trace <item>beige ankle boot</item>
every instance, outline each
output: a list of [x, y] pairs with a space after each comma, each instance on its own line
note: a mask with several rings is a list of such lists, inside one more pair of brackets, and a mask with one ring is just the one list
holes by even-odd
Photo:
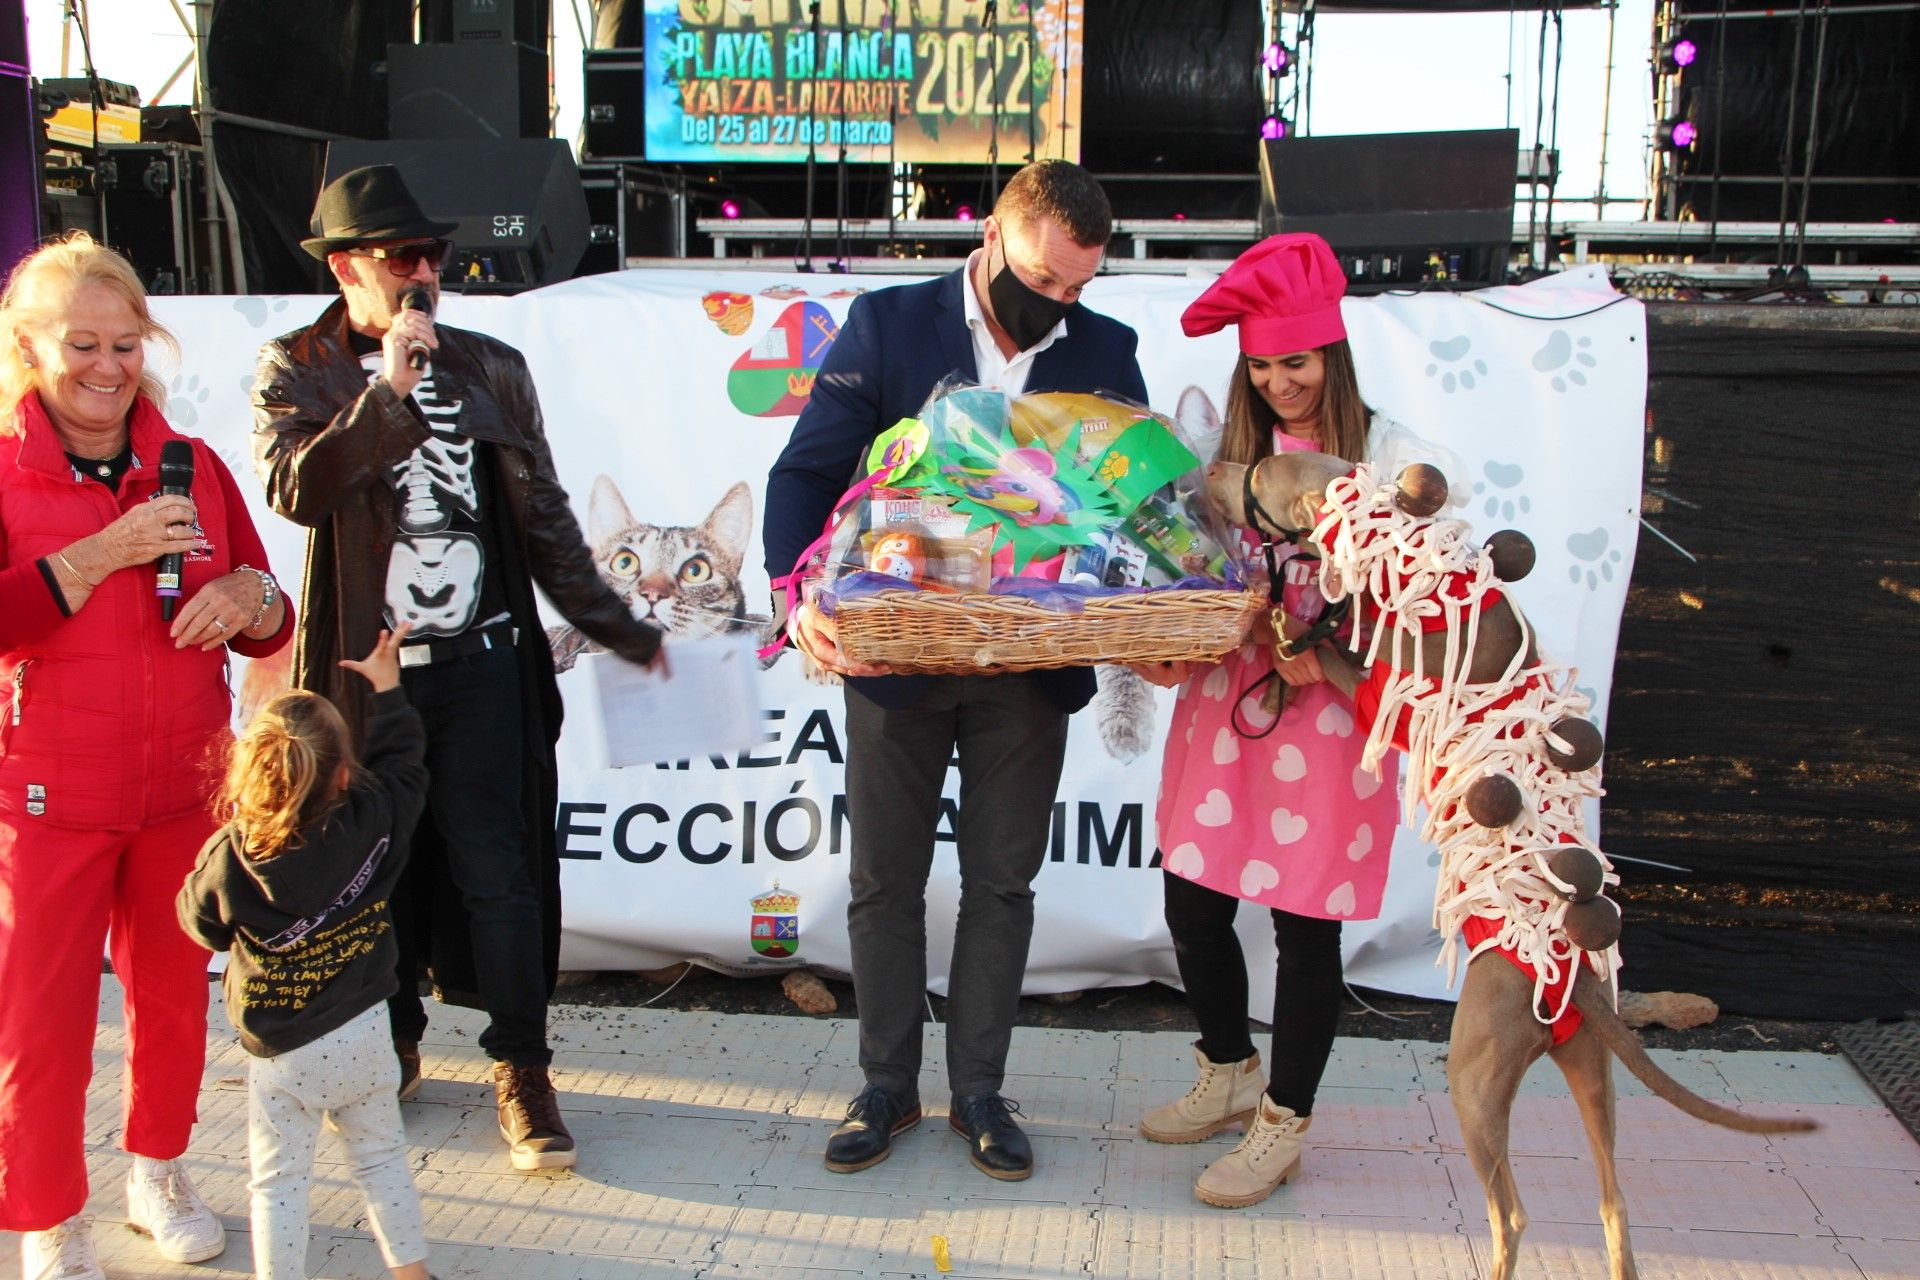
[[1196, 1083], [1183, 1098], [1152, 1111], [1139, 1122], [1140, 1133], [1150, 1141], [1173, 1144], [1188, 1144], [1202, 1141], [1225, 1129], [1250, 1122], [1266, 1087], [1257, 1053], [1240, 1063], [1224, 1064], [1214, 1063], [1196, 1046], [1193, 1053], [1200, 1071]]
[[1302, 1136], [1311, 1122], [1262, 1096], [1255, 1117], [1238, 1147], [1209, 1167], [1196, 1181], [1195, 1194], [1205, 1203], [1226, 1208], [1247, 1207], [1265, 1200], [1277, 1187], [1293, 1178], [1299, 1170], [1303, 1146]]

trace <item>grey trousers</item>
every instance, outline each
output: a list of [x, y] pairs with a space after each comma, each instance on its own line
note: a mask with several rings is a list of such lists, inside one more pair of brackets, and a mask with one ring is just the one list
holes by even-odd
[[884, 708], [850, 687], [847, 691], [847, 798], [852, 850], [848, 931], [860, 1026], [860, 1064], [868, 1082], [917, 1098], [926, 992], [926, 894], [945, 772], [957, 750], [960, 779], [957, 837], [961, 890], [947, 1006], [947, 1067], [954, 1096], [1000, 1091], [1033, 927], [1033, 880], [1043, 865], [1067, 736], [1067, 717], [1030, 675], [932, 677], [927, 695], [909, 708]]

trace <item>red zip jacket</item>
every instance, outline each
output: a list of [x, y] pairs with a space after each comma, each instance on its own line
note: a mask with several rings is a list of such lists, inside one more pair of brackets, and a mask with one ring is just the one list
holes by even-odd
[[[77, 478], [36, 394], [29, 394], [16, 409], [17, 435], [0, 438], [0, 810], [19, 821], [83, 829], [134, 829], [205, 807], [217, 784], [229, 738], [230, 702], [224, 650], [176, 649], [159, 614], [152, 563], [110, 573], [73, 617], [66, 617], [36, 562], [103, 528], [157, 491], [161, 446], [180, 437], [143, 395], [134, 401], [130, 433], [136, 464], [122, 478], [117, 495], [95, 480]], [[206, 443], [190, 439], [196, 460], [192, 491], [203, 539], [183, 563], [182, 601], [242, 564], [267, 570], [264, 549], [229, 470]], [[237, 637], [226, 647], [251, 658], [276, 652], [292, 634], [290, 607], [280, 631], [263, 641]]]

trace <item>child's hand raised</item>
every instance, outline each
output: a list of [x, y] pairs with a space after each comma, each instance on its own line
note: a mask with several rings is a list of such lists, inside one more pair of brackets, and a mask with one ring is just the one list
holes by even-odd
[[362, 660], [341, 659], [338, 666], [357, 672], [369, 681], [375, 693], [385, 692], [398, 686], [400, 669], [397, 650], [412, 624], [402, 622], [391, 632], [383, 630], [371, 652]]

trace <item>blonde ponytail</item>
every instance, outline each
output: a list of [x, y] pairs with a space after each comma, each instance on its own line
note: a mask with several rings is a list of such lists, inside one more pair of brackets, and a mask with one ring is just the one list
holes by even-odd
[[249, 858], [264, 859], [301, 845], [305, 831], [317, 823], [342, 795], [336, 779], [342, 764], [355, 776], [359, 771], [344, 722], [331, 702], [312, 692], [296, 691], [279, 696], [263, 708], [232, 747], [225, 781], [217, 802], [220, 814], [237, 828], [240, 850]]

